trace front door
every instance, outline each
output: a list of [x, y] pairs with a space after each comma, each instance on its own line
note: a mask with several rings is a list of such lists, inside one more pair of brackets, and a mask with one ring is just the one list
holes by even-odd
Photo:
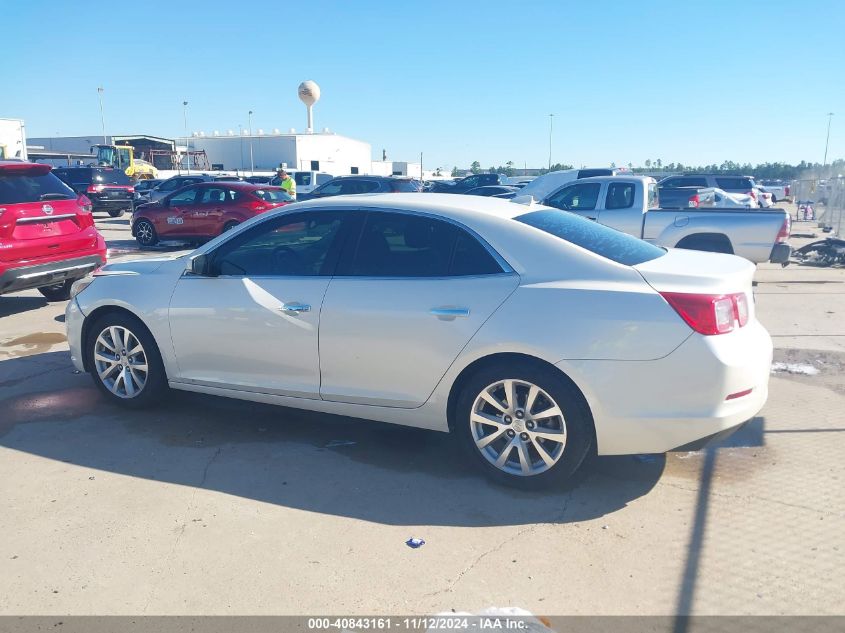
[[335, 261], [339, 233], [344, 221], [342, 213], [313, 211], [276, 216], [234, 236], [209, 253], [209, 276], [185, 274], [177, 284], [169, 308], [171, 334], [179, 368], [179, 381], [208, 386], [308, 398], [319, 398], [318, 330], [321, 306]]
[[519, 284], [519, 277], [465, 229], [427, 215], [369, 211], [355, 248], [345, 248], [336, 276], [329, 285], [323, 305], [320, 327], [321, 396], [324, 400], [409, 408], [422, 406], [467, 342]]
[[163, 208], [156, 222], [156, 232], [162, 238], [190, 235], [190, 229], [189, 214], [193, 209], [198, 192], [198, 187], [189, 187], [174, 194], [164, 201]]

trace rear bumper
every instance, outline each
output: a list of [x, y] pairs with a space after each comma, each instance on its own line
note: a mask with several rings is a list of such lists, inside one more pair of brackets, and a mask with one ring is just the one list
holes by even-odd
[[47, 263], [10, 268], [0, 275], [0, 294], [13, 292], [57, 284], [70, 279], [78, 279], [87, 275], [105, 262], [105, 257], [97, 254], [60, 260]]
[[783, 243], [774, 244], [769, 260], [772, 263], [787, 263], [790, 258], [792, 250], [789, 244]]
[[132, 197], [124, 199], [117, 199], [105, 198], [91, 199], [93, 211], [104, 210], [110, 210], [131, 209], [135, 206]]
[[[755, 320], [746, 326], [729, 334], [714, 336], [693, 335], [666, 357], [651, 361], [563, 361], [557, 365], [581, 387], [592, 410], [596, 429], [597, 451], [601, 455], [667, 452], [740, 425], [756, 415], [766, 402], [772, 357], [772, 342], [766, 329]], [[750, 394], [728, 399], [728, 397], [750, 389]]]

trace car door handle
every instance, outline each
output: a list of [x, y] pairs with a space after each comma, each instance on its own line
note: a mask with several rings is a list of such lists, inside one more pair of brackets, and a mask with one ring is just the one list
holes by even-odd
[[311, 310], [311, 306], [307, 304], [299, 303], [285, 303], [278, 309], [283, 312], [297, 313], [308, 312]]
[[458, 317], [468, 317], [470, 312], [468, 308], [439, 307], [430, 309], [430, 314], [443, 319], [454, 319]]

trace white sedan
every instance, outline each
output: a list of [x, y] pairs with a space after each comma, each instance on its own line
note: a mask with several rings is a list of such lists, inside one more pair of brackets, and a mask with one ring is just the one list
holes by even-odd
[[771, 338], [755, 317], [751, 293], [754, 265], [736, 256], [660, 248], [567, 212], [536, 205], [528, 208], [495, 199], [445, 194], [388, 194], [342, 197], [299, 203], [260, 215], [185, 256], [111, 264], [76, 284], [65, 315], [72, 358], [113, 402], [133, 407], [159, 403], [167, 387], [450, 432], [484, 471], [503, 482], [532, 487], [568, 478], [592, 449], [601, 455], [666, 452], [736, 427], [756, 414], [766, 401], [772, 350]]

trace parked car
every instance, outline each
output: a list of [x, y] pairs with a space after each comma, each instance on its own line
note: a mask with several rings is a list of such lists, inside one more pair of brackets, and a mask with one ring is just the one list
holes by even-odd
[[757, 202], [757, 194], [753, 178], [746, 176], [732, 176], [716, 174], [689, 174], [681, 176], [670, 176], [659, 181], [659, 194], [661, 206], [665, 208], [683, 208], [687, 206], [689, 200], [699, 189], [712, 188], [718, 188], [731, 194], [742, 194], [752, 196]]
[[158, 185], [147, 192], [146, 197], [149, 202], [155, 202], [162, 199], [168, 195], [186, 186], [196, 184], [202, 182], [213, 182], [214, 178], [206, 174], [194, 174], [190, 175], [177, 175], [165, 180]]
[[85, 195], [91, 202], [93, 206], [93, 211], [105, 211], [113, 218], [119, 217], [127, 210], [131, 211], [133, 207], [134, 187], [132, 182], [123, 170], [109, 167], [90, 166], [92, 167], [62, 167], [53, 169], [53, 175], [59, 178], [79, 195]]
[[271, 185], [271, 180], [275, 177], [268, 175], [262, 176], [258, 175], [254, 175], [243, 178], [243, 180], [252, 184], [256, 184]]
[[499, 196], [503, 194], [516, 193], [521, 189], [515, 186], [490, 185], [488, 186], [484, 186], [471, 189], [465, 192], [465, 195], [488, 196]]
[[[312, 171], [303, 171], [291, 170], [287, 172], [293, 179], [296, 184], [296, 189], [297, 199], [301, 199], [301, 195], [310, 193], [319, 186], [332, 180], [334, 176], [326, 172]], [[274, 186], [280, 186], [281, 182], [278, 176], [273, 176], [269, 182]]]
[[503, 194], [498, 197], [514, 199], [518, 197], [522, 202], [530, 199], [539, 200], [543, 199], [561, 186], [574, 180], [598, 176], [610, 176], [627, 172], [627, 169], [619, 168], [585, 168], [579, 169], [559, 170], [545, 174], [536, 178], [526, 185], [518, 192], [514, 194]]
[[0, 161], [0, 294], [35, 288], [51, 302], [68, 299], [72, 284], [106, 262], [106, 244], [94, 225], [91, 203], [85, 195], [78, 194], [52, 173], [49, 165], [15, 161]]
[[469, 190], [483, 186], [501, 185], [505, 184], [506, 177], [501, 174], [493, 173], [481, 173], [454, 180], [433, 180], [426, 183], [425, 190], [434, 193], [464, 193]]
[[142, 247], [153, 246], [161, 240], [176, 239], [202, 240], [214, 237], [261, 213], [292, 202], [292, 198], [281, 188], [240, 182], [215, 181], [199, 183], [185, 187], [155, 203], [151, 203], [138, 207], [132, 219], [131, 228], [132, 234]]
[[763, 180], [759, 186], [764, 190], [772, 194], [772, 202], [776, 204], [780, 201], [791, 199], [791, 190], [790, 183], [778, 180]]
[[88, 373], [108, 401], [131, 408], [159, 404], [167, 387], [450, 432], [469, 460], [495, 479], [526, 488], [559, 482], [571, 476], [592, 449], [600, 455], [657, 453], [701, 443], [752, 418], [766, 402], [772, 355], [772, 340], [756, 318], [752, 296], [753, 265], [739, 257], [661, 248], [574, 215], [535, 205], [530, 208], [491, 198], [419, 194], [368, 197], [365, 209], [356, 197], [309, 201], [268, 213], [206, 244], [189, 256], [115, 263], [77, 289], [64, 314], [73, 364]]
[[718, 209], [700, 210], [686, 206], [682, 209], [662, 209], [658, 197], [658, 183], [651, 177], [618, 176], [582, 179], [566, 185], [549, 195], [541, 204], [576, 214], [660, 246], [735, 254], [756, 263], [769, 261], [776, 263], [788, 262], [791, 250], [787, 243], [791, 226], [789, 214], [782, 210], [762, 211], [758, 209], [728, 213]]
[[146, 195], [149, 191], [157, 186], [164, 181], [160, 179], [144, 179], [146, 180], [141, 180], [135, 183], [134, 188], [134, 194], [133, 198], [136, 204], [148, 201]]
[[297, 192], [297, 201], [344, 195], [350, 195], [370, 193], [404, 193], [419, 192], [422, 186], [419, 180], [411, 178], [372, 176], [340, 176], [314, 189], [311, 193], [301, 194]]

